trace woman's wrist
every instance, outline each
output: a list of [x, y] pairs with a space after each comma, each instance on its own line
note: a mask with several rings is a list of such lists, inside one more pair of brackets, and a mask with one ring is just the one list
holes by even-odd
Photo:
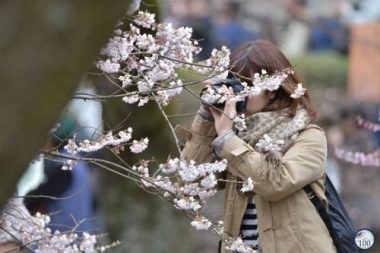
[[227, 128], [225, 129], [221, 129], [218, 131], [217, 132], [218, 136], [222, 136], [226, 134], [227, 133], [232, 131], [233, 132], [232, 128]]
[[219, 156], [220, 156], [222, 150], [225, 143], [226, 142], [235, 135], [235, 132], [231, 129], [228, 130], [222, 133], [216, 138], [214, 140], [212, 143], [212, 145], [216, 155]]
[[212, 115], [208, 109], [203, 105], [201, 105], [201, 106], [197, 112], [197, 114], [201, 116], [202, 118], [203, 119], [207, 121], [214, 121], [214, 119]]

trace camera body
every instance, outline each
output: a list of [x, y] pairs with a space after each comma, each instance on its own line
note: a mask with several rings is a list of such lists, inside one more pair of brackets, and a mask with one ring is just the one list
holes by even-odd
[[[222, 88], [223, 85], [227, 87], [228, 88], [232, 87], [234, 94], [237, 94], [243, 91], [245, 87], [243, 85], [239, 80], [235, 79], [224, 79], [222, 80], [211, 85], [210, 84], [210, 88], [214, 89], [216, 93], [218, 93], [218, 89]], [[238, 101], [236, 104], [236, 110], [238, 114], [245, 113], [247, 105], [248, 97], [245, 97], [243, 101]], [[224, 102], [222, 103], [213, 103], [212, 106], [222, 110], [224, 109], [225, 104]], [[201, 92], [201, 96], [206, 89], [207, 91], [207, 88], [203, 88]], [[210, 106], [210, 104], [208, 104], [203, 101], [201, 102], [206, 106]]]

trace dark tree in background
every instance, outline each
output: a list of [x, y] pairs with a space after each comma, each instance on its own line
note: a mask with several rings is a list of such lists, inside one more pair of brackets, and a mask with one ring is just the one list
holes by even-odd
[[112, 33], [114, 25], [126, 12], [131, 0], [83, 0], [79, 1], [71, 0], [62, 1], [56, 0], [35, 0], [21, 1], [5, 0], [0, 2], [0, 82], [1, 86], [0, 99], [0, 166], [2, 173], [0, 184], [2, 188], [0, 195], [0, 208], [15, 190], [16, 183], [30, 161], [34, 158], [45, 141], [47, 134], [67, 103], [82, 77], [93, 63], [102, 47]]

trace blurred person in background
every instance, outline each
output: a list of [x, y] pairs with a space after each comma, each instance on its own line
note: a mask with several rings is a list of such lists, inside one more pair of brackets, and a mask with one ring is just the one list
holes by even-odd
[[215, 39], [219, 45], [224, 45], [231, 49], [234, 49], [241, 44], [248, 41], [257, 39], [256, 35], [250, 32], [239, 22], [238, 18], [240, 10], [240, 3], [236, 1], [227, 1], [222, 5], [221, 10], [214, 15], [214, 25], [212, 33]]
[[[186, 144], [181, 156], [188, 160], [194, 160], [198, 163], [208, 162], [216, 157], [228, 160], [228, 168], [225, 176], [224, 229], [225, 235], [235, 238], [241, 237], [245, 243], [262, 252], [303, 253], [307, 252], [324, 253], [337, 253], [336, 248], [322, 219], [303, 188], [309, 185], [324, 207], [328, 207], [324, 187], [327, 150], [326, 136], [321, 128], [312, 123], [316, 114], [312, 106], [308, 92], [298, 98], [290, 98], [300, 81], [295, 73], [289, 74], [279, 89], [271, 92], [265, 90], [256, 96], [249, 96], [245, 112], [247, 129], [238, 131], [234, 126], [232, 119], [236, 117], [236, 102], [227, 98], [223, 113], [211, 107], [201, 106], [193, 122], [190, 133], [191, 137]], [[265, 70], [269, 75], [292, 67], [282, 52], [272, 43], [260, 40], [260, 41], [245, 43], [231, 53], [230, 77], [234, 77], [251, 85], [252, 76]], [[274, 140], [284, 140], [285, 144], [276, 151], [266, 151], [255, 144], [261, 143], [266, 134]], [[253, 190], [249, 192], [240, 192], [241, 184], [236, 181], [245, 181], [249, 179], [253, 180]], [[232, 96], [233, 90], [227, 90]], [[227, 252], [223, 246], [221, 252]]]
[[349, 32], [348, 28], [342, 20], [340, 14], [337, 9], [334, 15], [326, 17], [318, 17], [311, 21], [310, 34], [310, 38], [309, 47], [312, 52], [332, 51], [336, 51], [344, 54], [348, 54]]
[[[25, 205], [32, 214], [38, 213], [51, 214], [51, 220], [49, 227], [54, 231], [58, 230], [62, 232], [69, 231], [76, 227], [76, 231], [85, 232], [85, 231], [92, 232], [99, 228], [96, 220], [97, 206], [94, 194], [94, 179], [90, 169], [89, 165], [84, 162], [80, 161], [70, 170], [63, 170], [62, 167], [64, 160], [60, 161], [60, 159], [52, 160], [45, 159], [42, 161], [43, 175], [43, 181], [34, 189], [25, 194], [37, 197], [26, 197], [24, 200]], [[63, 147], [66, 143], [61, 141], [71, 137], [72, 133], [78, 129], [78, 125], [72, 117], [66, 116], [59, 121], [61, 125], [56, 131], [56, 135], [49, 138], [47, 143], [45, 149], [49, 150], [58, 147], [59, 153], [65, 154]], [[48, 196], [46, 197], [38, 197], [39, 196]]]
[[164, 18], [163, 23], [170, 23], [175, 27], [179, 27], [184, 25], [186, 19], [189, 15], [188, 2], [190, 1], [186, 0], [183, 0], [185, 1], [170, 1], [168, 4], [169, 13], [166, 14], [168, 15]]
[[209, 57], [212, 50], [215, 46], [215, 39], [210, 32], [213, 28], [212, 18], [210, 10], [210, 0], [188, 0], [188, 6], [189, 14], [188, 19], [186, 22], [189, 26], [193, 28], [193, 39], [198, 40], [199, 46], [203, 49], [198, 56], [201, 59], [205, 59]]
[[282, 32], [279, 37], [278, 42], [280, 49], [289, 57], [298, 57], [304, 55], [308, 49], [309, 39], [310, 34], [309, 21], [309, 17], [307, 7], [307, 0], [283, 0], [283, 4], [289, 15]]
[[[77, 226], [77, 231], [92, 231], [103, 228], [99, 207], [96, 200], [97, 190], [95, 187], [97, 179], [97, 174], [87, 163], [80, 161], [70, 170], [62, 170], [63, 161], [56, 160], [54, 161], [44, 159], [32, 162], [24, 175], [18, 184], [18, 195], [40, 195], [49, 196], [53, 198], [35, 197], [26, 197], [24, 201], [26, 206], [32, 214], [38, 212], [46, 214], [52, 214], [50, 226], [53, 230], [63, 231], [67, 231]], [[59, 152], [64, 154], [66, 152], [63, 147], [66, 143], [68, 138], [76, 138], [80, 140], [86, 139], [93, 140], [98, 138], [102, 132], [102, 108], [101, 103], [95, 101], [73, 100], [67, 107], [64, 114], [60, 120], [58, 125], [50, 134], [45, 146], [46, 150], [58, 148]], [[97, 94], [90, 80], [83, 79], [80, 87], [77, 91], [78, 93]], [[91, 155], [96, 156], [101, 155], [96, 153]]]

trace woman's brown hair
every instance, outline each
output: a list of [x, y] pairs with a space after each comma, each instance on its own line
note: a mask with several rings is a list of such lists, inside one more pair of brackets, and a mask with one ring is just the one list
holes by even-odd
[[[292, 67], [289, 61], [281, 51], [271, 42], [263, 40], [259, 40], [255, 41], [249, 42], [243, 44], [232, 52], [230, 59], [230, 75], [234, 76], [242, 81], [247, 82], [248, 85], [252, 85], [251, 81], [255, 73], [261, 73], [263, 69], [270, 75], [283, 71]], [[310, 97], [307, 90], [304, 95], [297, 99], [290, 98], [290, 96], [296, 88], [298, 83], [302, 83], [299, 78], [295, 73], [289, 75], [288, 76], [278, 90], [274, 91], [275, 95], [274, 99], [263, 109], [263, 111], [278, 110], [288, 108], [290, 109], [289, 116], [293, 117], [296, 112], [298, 103], [299, 104], [303, 105], [310, 115], [311, 119], [315, 119], [316, 113], [312, 106]]]

